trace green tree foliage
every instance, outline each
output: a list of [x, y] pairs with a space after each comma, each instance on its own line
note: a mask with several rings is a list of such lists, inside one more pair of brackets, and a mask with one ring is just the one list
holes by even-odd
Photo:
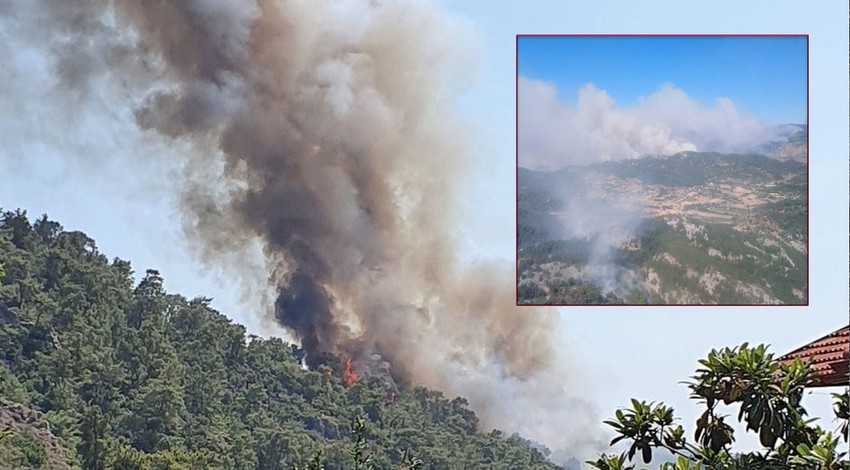
[[[624, 300], [610, 292], [604, 294], [601, 288], [593, 283], [573, 278], [565, 280], [552, 280], [547, 283], [547, 290], [533, 283], [520, 284], [517, 289], [518, 303], [528, 304], [565, 305], [604, 304], [623, 304]], [[629, 294], [625, 303], [638, 304], [647, 304], [646, 297], [638, 289], [633, 289]]]
[[[847, 442], [848, 392], [834, 395], [836, 416], [842, 424], [836, 434], [814, 424], [815, 419], [809, 419], [801, 401], [805, 387], [813, 383], [816, 377], [808, 365], [798, 360], [788, 364], [780, 364], [763, 344], [752, 348], [746, 343], [738, 347], [711, 351], [707, 358], [699, 361], [701, 366], [688, 384], [692, 398], [704, 405], [705, 410], [696, 422], [693, 442], [688, 439], [682, 426], [675, 423], [674, 410], [662, 403], [649, 403], [632, 399], [630, 408], [617, 410], [614, 419], [605, 422], [618, 433], [610, 445], [623, 441], [629, 448], [619, 455], [602, 454], [597, 460], [586, 462], [599, 470], [618, 470], [635, 468], [631, 463], [639, 458], [645, 463], [650, 463], [655, 451], [662, 450], [677, 456], [677, 461], [660, 465], [661, 470], [718, 469], [730, 470], [762, 468], [827, 470], [850, 469], [850, 463], [839, 447], [841, 436]], [[735, 440], [734, 431], [722, 413], [722, 407], [738, 407], [737, 420], [746, 426], [746, 430], [757, 434], [763, 450], [754, 452], [736, 452], [731, 448]]]
[[[384, 382], [378, 378], [363, 378], [347, 388], [341, 380], [341, 357], [326, 355], [322, 369], [306, 371], [299, 366], [303, 351], [277, 338], [259, 339], [211, 308], [209, 298], [188, 299], [165, 291], [160, 273], [148, 269], [137, 282], [129, 262], [107, 258], [85, 234], [66, 230], [44, 216], [31, 223], [24, 211], [0, 214], [0, 397], [36, 410], [74, 453], [78, 468], [139, 470], [220, 469], [239, 470], [453, 468], [534, 469], [557, 468], [527, 442], [497, 433], [480, 433], [478, 420], [463, 398], [448, 398], [435, 391], [402, 384], [390, 400]], [[38, 447], [16, 437], [9, 445], [14, 458], [35, 465], [42, 459]]]
[[[46, 462], [47, 458], [46, 452], [43, 445], [30, 437], [10, 430], [6, 433], [0, 434], [0, 456], [5, 461], [4, 464], [11, 465], [11, 468], [39, 468]], [[4, 468], [2, 463], [0, 468]]]

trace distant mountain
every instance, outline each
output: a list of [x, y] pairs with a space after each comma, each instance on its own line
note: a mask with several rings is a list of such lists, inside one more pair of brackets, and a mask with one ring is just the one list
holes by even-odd
[[807, 126], [804, 124], [784, 124], [774, 127], [772, 130], [775, 137], [769, 141], [759, 146], [756, 150], [759, 153], [777, 158], [794, 160], [800, 162], [807, 162], [808, 146]]
[[[654, 157], [571, 167], [551, 172], [518, 169], [518, 301], [541, 304], [656, 303], [693, 304], [807, 304], [807, 165], [799, 160], [758, 155], [734, 155], [715, 153], [686, 152], [666, 157]], [[801, 139], [797, 131], [788, 133], [790, 139]]]

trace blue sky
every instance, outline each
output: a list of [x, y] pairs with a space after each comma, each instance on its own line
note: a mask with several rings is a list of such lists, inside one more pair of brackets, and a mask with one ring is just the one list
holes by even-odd
[[[515, 214], [515, 40], [518, 33], [606, 34], [615, 33], [771, 33], [810, 33], [811, 58], [810, 271], [810, 306], [789, 308], [627, 308], [561, 308], [559, 340], [571, 352], [576, 374], [598, 409], [600, 422], [633, 397], [672, 403], [690, 430], [697, 413], [681, 383], [710, 349], [744, 342], [772, 344], [775, 352], [785, 352], [847, 323], [848, 201], [848, 84], [846, 3], [834, 2], [751, 1], [682, 2], [678, 0], [571, 2], [551, 0], [473, 2], [466, 0], [445, 0], [439, 4], [459, 16], [477, 38], [475, 49], [477, 76], [456, 98], [474, 154], [475, 175], [462, 198], [464, 224], [456, 228], [467, 258], [494, 257], [511, 264], [514, 258]], [[64, 129], [49, 129], [59, 143], [38, 142], [27, 156], [11, 154], [6, 145], [0, 146], [0, 170], [5, 176], [0, 188], [0, 208], [27, 208], [33, 217], [45, 213], [73, 230], [81, 230], [94, 237], [105, 254], [131, 260], [138, 274], [151, 267], [161, 270], [168, 289], [188, 296], [201, 295], [215, 298], [212, 304], [259, 335], [274, 331], [246, 312], [257, 307], [244, 301], [229, 272], [211, 271], [196, 258], [183, 238], [173, 193], [168, 192], [170, 173], [157, 159], [137, 158], [132, 169], [84, 167], [56, 155], [78, 151], [67, 145]], [[42, 131], [46, 118], [31, 110], [5, 108], [4, 90], [0, 87], [0, 141], [33, 129]], [[647, 78], [646, 87], [635, 85], [634, 91], [600, 83], [622, 106], [659, 86]], [[814, 416], [829, 416], [828, 389], [805, 396]], [[708, 86], [719, 82], [708, 80], [705, 89], [677, 82], [692, 98], [712, 100], [715, 94]], [[758, 88], [736, 98], [734, 90], [721, 90], [741, 106], [759, 106], [760, 100], [747, 101], [763, 92]], [[121, 152], [136, 148], [136, 140], [115, 137], [108, 150]], [[28, 80], [26, 90], [13, 90], [17, 96], [42, 97], [39, 83]], [[149, 149], [149, 153], [179, 154], [179, 149]], [[86, 138], [103, 144], [101, 134]], [[143, 180], [157, 181], [155, 192]], [[753, 445], [755, 440], [740, 439], [741, 443]], [[675, 77], [658, 77], [662, 81], [675, 81]]]
[[718, 97], [730, 98], [739, 109], [776, 123], [805, 123], [807, 107], [807, 42], [805, 36], [518, 36], [518, 71], [519, 75], [555, 83], [562, 101], [574, 106], [579, 88], [589, 82], [606, 91], [621, 106], [632, 106], [642, 97], [649, 95], [666, 82], [684, 90], [694, 100], [709, 106]]

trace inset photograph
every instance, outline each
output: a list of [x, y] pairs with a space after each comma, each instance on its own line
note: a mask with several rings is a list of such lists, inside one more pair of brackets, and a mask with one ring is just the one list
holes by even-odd
[[518, 35], [517, 40], [517, 304], [528, 305], [808, 305], [808, 35], [724, 35], [560, 36]]

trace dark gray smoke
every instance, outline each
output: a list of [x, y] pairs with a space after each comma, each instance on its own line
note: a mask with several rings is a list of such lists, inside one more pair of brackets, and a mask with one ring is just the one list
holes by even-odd
[[106, 86], [124, 99], [116, 113], [129, 107], [136, 124], [153, 139], [166, 139], [183, 149], [185, 178], [180, 188], [186, 231], [204, 261], [237, 270], [251, 267], [238, 261], [252, 243], [259, 241], [268, 265], [268, 280], [276, 288], [275, 316], [298, 340], [310, 358], [321, 352], [345, 353], [366, 360], [376, 353], [391, 363], [394, 372], [420, 384], [467, 396], [487, 424], [517, 430], [556, 449], [596, 445], [585, 429], [596, 419], [585, 402], [576, 398], [574, 375], [559, 355], [554, 312], [514, 307], [513, 266], [484, 263], [471, 267], [461, 263], [453, 239], [458, 219], [454, 211], [467, 174], [464, 139], [452, 114], [450, 82], [465, 60], [455, 52], [462, 34], [450, 19], [423, 2], [244, 0], [82, 0], [0, 1], [6, 17], [4, 33], [40, 44], [52, 62], [57, 85], [78, 105], [97, 100]]

